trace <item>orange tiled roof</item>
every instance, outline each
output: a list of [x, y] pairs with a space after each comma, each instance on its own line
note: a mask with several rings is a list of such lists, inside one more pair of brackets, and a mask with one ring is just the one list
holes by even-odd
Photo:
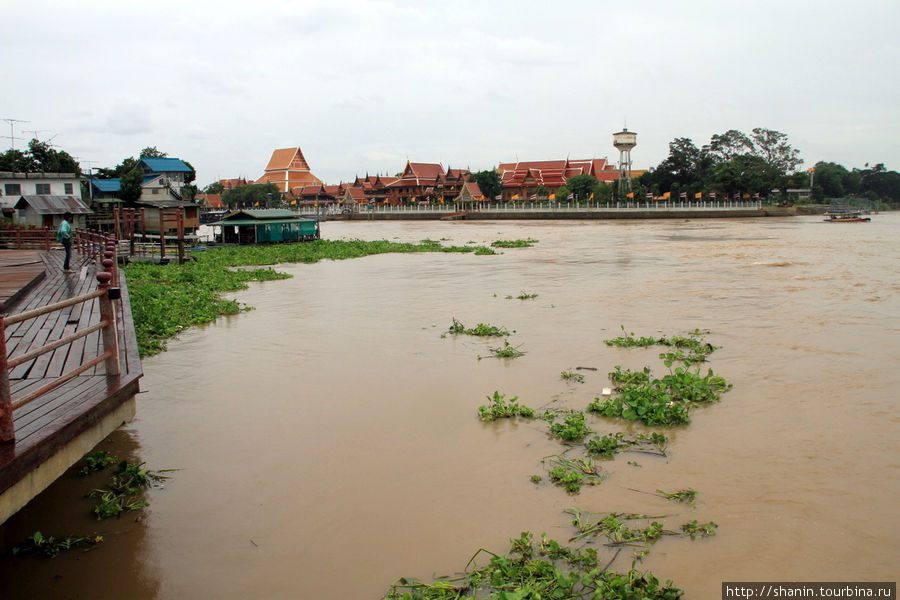
[[272, 183], [278, 186], [281, 192], [287, 192], [296, 188], [311, 185], [322, 184], [321, 180], [311, 173], [309, 166], [299, 147], [295, 148], [276, 149], [273, 153], [263, 175], [258, 178], [255, 183]]
[[208, 205], [213, 208], [223, 208], [226, 206], [222, 200], [220, 195], [216, 194], [206, 194], [206, 200]]
[[501, 177], [501, 184], [506, 188], [526, 187], [536, 185], [543, 185], [549, 187], [559, 187], [565, 184], [567, 179], [574, 176], [584, 174], [592, 175], [601, 181], [611, 181], [616, 179], [618, 171], [608, 165], [606, 159], [594, 159], [572, 160], [559, 160], [533, 161], [499, 164], [497, 169]]

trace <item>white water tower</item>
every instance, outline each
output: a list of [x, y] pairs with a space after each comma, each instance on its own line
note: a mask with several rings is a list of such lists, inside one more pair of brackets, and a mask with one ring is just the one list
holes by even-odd
[[623, 131], [613, 134], [613, 139], [614, 147], [618, 149], [620, 153], [619, 160], [619, 169], [618, 184], [620, 193], [628, 193], [631, 189], [631, 161], [630, 152], [636, 145], [636, 133], [627, 131], [627, 127], [623, 127]]

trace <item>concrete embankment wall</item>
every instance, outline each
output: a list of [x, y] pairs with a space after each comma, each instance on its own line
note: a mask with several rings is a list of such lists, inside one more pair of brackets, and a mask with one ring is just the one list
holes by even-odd
[[[469, 211], [464, 218], [468, 220], [590, 220], [635, 219], [693, 219], [765, 217], [792, 216], [796, 214], [791, 207], [765, 207], [760, 209], [735, 209], [727, 210], [705, 209], [679, 210], [604, 210], [528, 211]], [[353, 213], [347, 216], [352, 220], [438, 220], [444, 215], [438, 212], [422, 211], [378, 212], [367, 212]]]

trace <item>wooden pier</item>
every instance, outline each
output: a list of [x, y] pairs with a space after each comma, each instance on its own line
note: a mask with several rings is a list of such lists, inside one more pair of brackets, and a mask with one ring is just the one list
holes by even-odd
[[63, 253], [60, 249], [42, 250], [0, 250], [0, 412], [0, 524], [26, 504], [116, 428], [132, 418], [142, 372], [132, 320], [130, 303], [123, 275], [112, 259], [116, 256], [111, 244], [102, 255], [97, 244], [73, 244], [71, 274], [62, 271]]

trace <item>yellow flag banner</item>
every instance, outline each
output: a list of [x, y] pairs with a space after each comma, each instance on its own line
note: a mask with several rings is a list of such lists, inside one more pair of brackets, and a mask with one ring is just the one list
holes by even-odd
[[634, 198], [634, 193], [632, 192], [630, 193], [628, 193], [627, 196], [629, 198]]
[[512, 197], [512, 200], [516, 200], [519, 199], [519, 195], [518, 194], [514, 194]]
[[556, 195], [554, 194], [550, 194], [549, 197], [550, 200], [554, 200], [556, 199]]
[[696, 193], [695, 193], [694, 197], [697, 199], [701, 198], [702, 197], [702, 193], [700, 192]]
[[665, 192], [662, 197], [664, 198], [662, 199], [669, 199], [670, 197], [670, 192]]

